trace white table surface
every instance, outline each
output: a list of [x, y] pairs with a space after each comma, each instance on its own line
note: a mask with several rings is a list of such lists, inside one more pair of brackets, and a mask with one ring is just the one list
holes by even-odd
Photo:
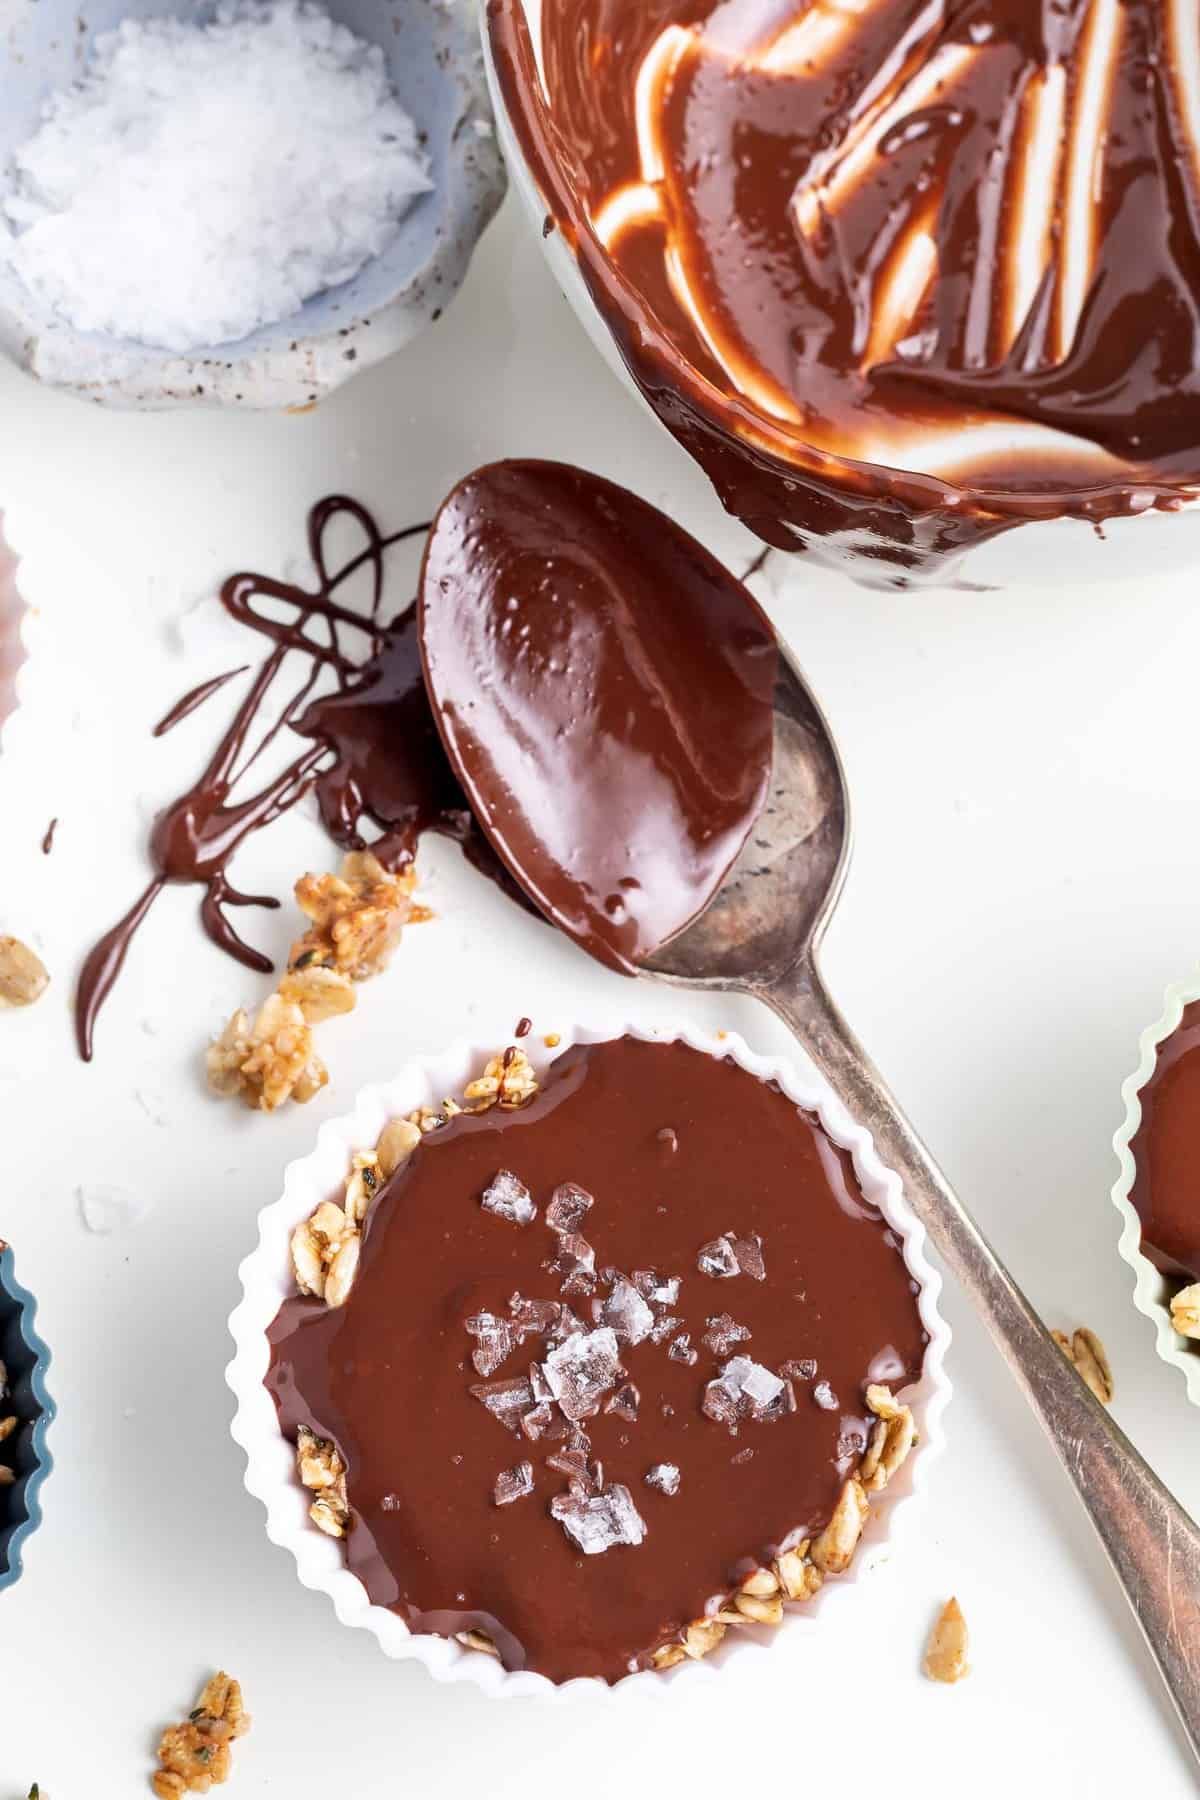
[[[266, 990], [200, 935], [193, 892], [170, 891], [158, 905], [100, 1025], [95, 1065], [74, 1059], [69, 1004], [79, 955], [140, 891], [147, 819], [186, 783], [213, 739], [211, 710], [155, 745], [148, 728], [188, 685], [229, 664], [221, 638], [177, 622], [234, 567], [301, 571], [305, 509], [332, 489], [358, 494], [393, 528], [425, 516], [469, 467], [507, 453], [569, 458], [634, 486], [741, 568], [755, 545], [723, 515], [699, 472], [604, 371], [509, 207], [482, 247], [465, 293], [425, 341], [308, 417], [122, 416], [86, 409], [0, 369], [0, 495], [39, 615], [25, 698], [0, 755], [0, 925], [41, 945], [55, 985], [37, 1009], [0, 1018], [0, 1218], [53, 1349], [54, 1471], [22, 1581], [0, 1597], [0, 1800], [16, 1800], [36, 1778], [51, 1800], [144, 1794], [156, 1735], [218, 1663], [241, 1677], [256, 1726], [237, 1752], [232, 1793], [518, 1799], [556, 1791], [640, 1800], [687, 1793], [872, 1791], [911, 1795], [1189, 1795], [1194, 1779], [1150, 1665], [1086, 1525], [1000, 1362], [954, 1293], [949, 1442], [914, 1533], [852, 1596], [747, 1671], [732, 1657], [718, 1687], [681, 1685], [654, 1709], [501, 1705], [382, 1658], [371, 1638], [339, 1628], [325, 1598], [304, 1591], [243, 1488], [223, 1376], [237, 1267], [284, 1166], [364, 1083], [456, 1035], [506, 1031], [518, 1016], [699, 1017], [736, 1026], [763, 1048], [781, 1036], [749, 1003], [691, 1001], [605, 973], [515, 911], [437, 842], [421, 858], [436, 921], [409, 935], [387, 977], [362, 991], [356, 1016], [321, 1028], [333, 1083], [312, 1105], [265, 1119], [210, 1100], [200, 1079], [201, 1046], [236, 1003]], [[1134, 1309], [1109, 1198], [1120, 1086], [1167, 981], [1188, 971], [1200, 945], [1195, 681], [1200, 631], [1195, 577], [977, 594], [879, 595], [777, 558], [758, 585], [835, 722], [858, 820], [856, 861], [826, 951], [828, 981], [956, 1183], [1050, 1322], [1098, 1330], [1116, 1369], [1116, 1416], [1187, 1504], [1200, 1507], [1199, 1421]], [[973, 1675], [954, 1690], [923, 1681], [918, 1660], [933, 1611], [950, 1591], [960, 1595], [973, 1633]], [[278, 891], [329, 854], [312, 822], [296, 816], [249, 847], [239, 873]], [[115, 1182], [149, 1200], [142, 1223], [108, 1239], [84, 1231], [76, 1190]], [[295, 914], [239, 916], [268, 949], [285, 949]], [[38, 848], [51, 815], [61, 818], [53, 856]]]

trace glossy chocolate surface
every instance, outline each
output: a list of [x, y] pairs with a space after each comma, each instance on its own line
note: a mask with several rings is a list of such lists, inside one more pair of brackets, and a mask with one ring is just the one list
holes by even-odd
[[631, 970], [689, 923], [712, 898], [762, 809], [770, 774], [777, 647], [772, 629], [743, 585], [662, 513], [616, 485], [562, 464], [513, 461], [475, 471], [445, 501], [427, 542], [420, 594], [421, 636], [429, 693], [447, 750], [476, 817], [501, 858], [547, 916], [591, 953], [618, 969]]
[[1144, 1252], [1165, 1275], [1200, 1280], [1200, 1001], [1186, 1006], [1178, 1029], [1158, 1047], [1155, 1069], [1140, 1095], [1142, 1119], [1131, 1146], [1136, 1172], [1131, 1198], [1142, 1222]]
[[[508, 1667], [618, 1679], [785, 1539], [823, 1526], [867, 1439], [864, 1383], [877, 1378], [899, 1389], [919, 1375], [926, 1341], [908, 1272], [889, 1229], [862, 1196], [849, 1159], [784, 1095], [735, 1066], [684, 1047], [623, 1040], [564, 1052], [527, 1109], [460, 1117], [425, 1140], [383, 1190], [367, 1221], [358, 1278], [341, 1310], [304, 1297], [286, 1301], [271, 1330], [270, 1388], [289, 1436], [302, 1424], [335, 1441], [345, 1459], [352, 1519], [345, 1554], [373, 1601], [397, 1610], [416, 1628], [448, 1633], [475, 1628], [492, 1635]], [[504, 1315], [511, 1295], [557, 1300], [562, 1276], [544, 1267], [558, 1245], [544, 1218], [554, 1188], [574, 1181], [595, 1198], [581, 1226], [601, 1268], [681, 1276], [679, 1298], [670, 1307], [699, 1356], [694, 1364], [672, 1358], [667, 1342], [622, 1343], [621, 1360], [640, 1393], [636, 1421], [603, 1411], [582, 1421], [607, 1484], [624, 1484], [646, 1525], [644, 1542], [582, 1556], [548, 1510], [568, 1483], [545, 1464], [556, 1444], [511, 1433], [469, 1391], [479, 1382], [464, 1321], [483, 1310]], [[752, 1333], [734, 1347], [768, 1368], [809, 1359], [817, 1366], [794, 1383], [797, 1410], [775, 1420], [742, 1420], [736, 1437], [700, 1410], [705, 1387], [726, 1359], [701, 1343], [709, 1318], [726, 1313]], [[765, 1279], [716, 1279], [697, 1270], [700, 1247], [729, 1231], [761, 1237]], [[479, 1196], [501, 1168], [518, 1175], [540, 1208], [533, 1223], [520, 1227], [483, 1209]], [[534, 1467], [533, 1492], [502, 1507], [492, 1500], [495, 1478], [527, 1457]], [[673, 1497], [647, 1487], [644, 1474], [660, 1461], [679, 1467], [679, 1490]], [[494, 1378], [525, 1375], [542, 1342], [531, 1338], [501, 1365]], [[591, 1330], [587, 1298], [569, 1301]]]
[[490, 0], [490, 36], [510, 113], [545, 197], [629, 369], [662, 419], [706, 468], [726, 505], [771, 543], [937, 576], [961, 550], [1020, 520], [1066, 514], [1094, 520], [1178, 503], [1200, 485], [1200, 47], [1191, 0], [873, 0], [851, 7], [781, 0], [554, 0], [540, 10], [547, 104], [519, 0]]

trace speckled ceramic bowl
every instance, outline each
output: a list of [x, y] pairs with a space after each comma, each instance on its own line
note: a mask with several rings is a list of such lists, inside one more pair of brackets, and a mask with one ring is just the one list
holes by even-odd
[[3, 1446], [3, 1460], [16, 1471], [16, 1482], [0, 1487], [0, 1590], [14, 1583], [21, 1575], [23, 1543], [41, 1522], [40, 1489], [52, 1465], [44, 1439], [55, 1409], [44, 1384], [50, 1353], [34, 1328], [35, 1303], [31, 1294], [16, 1282], [11, 1248], [0, 1246], [0, 1361], [6, 1365], [8, 1392], [0, 1407], [0, 1416], [16, 1415], [19, 1425]]
[[[475, 244], [503, 197], [506, 176], [492, 127], [473, 0], [324, 0], [330, 13], [361, 37], [383, 46], [394, 87], [422, 134], [432, 162], [433, 191], [415, 201], [389, 247], [351, 281], [309, 301], [298, 314], [232, 345], [180, 355], [76, 330], [47, 310], [0, 262], [0, 349], [42, 381], [100, 403], [136, 408], [205, 404], [261, 409], [306, 407], [411, 341], [440, 315], [463, 280]], [[0, 166], [36, 127], [44, 98], [78, 78], [94, 35], [129, 17], [204, 16], [213, 10], [209, 0], [15, 0], [0, 8], [4, 45], [0, 59]]]

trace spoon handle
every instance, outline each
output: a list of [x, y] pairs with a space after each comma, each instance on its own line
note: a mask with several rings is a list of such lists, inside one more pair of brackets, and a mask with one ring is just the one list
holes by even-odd
[[778, 982], [753, 990], [792, 1030], [853, 1117], [871, 1133], [881, 1159], [901, 1176], [908, 1200], [946, 1266], [971, 1298], [1049, 1437], [1104, 1546], [1160, 1670], [1195, 1755], [1200, 1759], [1200, 1531], [1085, 1385], [963, 1207], [825, 989], [814, 962], [806, 961]]

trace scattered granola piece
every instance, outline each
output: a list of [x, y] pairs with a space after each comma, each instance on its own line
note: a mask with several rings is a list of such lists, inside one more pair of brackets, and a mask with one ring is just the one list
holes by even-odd
[[957, 1599], [952, 1597], [944, 1606], [930, 1634], [923, 1661], [923, 1671], [929, 1679], [947, 1684], [953, 1684], [965, 1677], [970, 1671], [968, 1660], [968, 1633], [965, 1619]]
[[1200, 1281], [1184, 1288], [1174, 1296], [1171, 1302], [1171, 1317], [1175, 1330], [1188, 1339], [1200, 1339]]
[[23, 941], [11, 936], [0, 936], [0, 1007], [21, 1008], [32, 1004], [38, 1000], [47, 988], [50, 977], [39, 957]]
[[490, 1058], [482, 1075], [468, 1084], [463, 1092], [470, 1111], [483, 1111], [497, 1104], [504, 1108], [515, 1109], [525, 1105], [535, 1094], [540, 1084], [524, 1050], [517, 1046], [512, 1046]]
[[342, 1206], [330, 1200], [319, 1203], [310, 1216], [295, 1227], [290, 1242], [293, 1271], [300, 1293], [324, 1299], [333, 1308], [344, 1305], [357, 1270], [361, 1244], [361, 1229], [373, 1201], [382, 1189], [383, 1179], [377, 1152], [356, 1152], [346, 1184]]
[[382, 1178], [386, 1181], [410, 1155], [420, 1142], [421, 1133], [418, 1127], [407, 1119], [393, 1118], [385, 1127], [375, 1147]]
[[230, 1772], [232, 1742], [250, 1729], [251, 1719], [245, 1712], [239, 1683], [221, 1671], [209, 1679], [188, 1719], [163, 1731], [157, 1750], [160, 1766], [151, 1783], [159, 1800], [175, 1800], [188, 1791], [207, 1793], [212, 1785], [225, 1783]]
[[341, 875], [304, 875], [295, 887], [297, 903], [314, 923], [292, 947], [287, 970], [276, 991], [259, 1010], [252, 1027], [246, 1010], [239, 1009], [209, 1048], [206, 1057], [209, 1085], [218, 1094], [242, 1098], [252, 1109], [272, 1111], [289, 1099], [305, 1104], [328, 1082], [328, 1071], [313, 1049], [312, 1026], [354, 1010], [354, 983], [369, 978], [386, 966], [407, 922], [417, 914], [410, 897], [417, 877], [410, 867], [394, 877], [368, 852], [353, 852], [345, 858]]
[[299, 1005], [274, 994], [264, 1003], [251, 1027], [246, 1011], [239, 1009], [206, 1054], [209, 1085], [218, 1094], [241, 1097], [250, 1108], [271, 1112], [289, 1098], [306, 1103], [328, 1082], [328, 1071], [313, 1049], [312, 1032]]
[[300, 1427], [297, 1437], [296, 1454], [297, 1471], [303, 1485], [318, 1496], [310, 1507], [310, 1516], [319, 1529], [331, 1537], [344, 1538], [349, 1521], [345, 1466], [333, 1442], [317, 1437], [308, 1427]]
[[1078, 1328], [1069, 1340], [1064, 1332], [1055, 1330], [1051, 1334], [1055, 1342], [1075, 1368], [1096, 1398], [1106, 1406], [1111, 1403], [1114, 1392], [1114, 1383], [1110, 1365], [1102, 1342], [1095, 1333], [1086, 1328]]
[[833, 1515], [825, 1529], [812, 1545], [811, 1556], [816, 1566], [826, 1574], [840, 1574], [849, 1566], [869, 1515], [869, 1506], [863, 1486], [857, 1478], [851, 1476], [843, 1486]]
[[389, 873], [368, 850], [347, 854], [340, 874], [304, 875], [295, 886], [296, 903], [312, 922], [307, 933], [292, 946], [288, 970], [330, 969], [354, 982], [370, 978], [386, 967], [413, 912], [411, 897], [416, 884], [415, 869], [411, 866], [394, 875]]
[[858, 1471], [858, 1478], [867, 1492], [880, 1492], [906, 1460], [916, 1440], [914, 1420], [910, 1409], [899, 1404], [887, 1387], [872, 1383], [866, 1390], [867, 1405], [876, 1416], [876, 1424]]

